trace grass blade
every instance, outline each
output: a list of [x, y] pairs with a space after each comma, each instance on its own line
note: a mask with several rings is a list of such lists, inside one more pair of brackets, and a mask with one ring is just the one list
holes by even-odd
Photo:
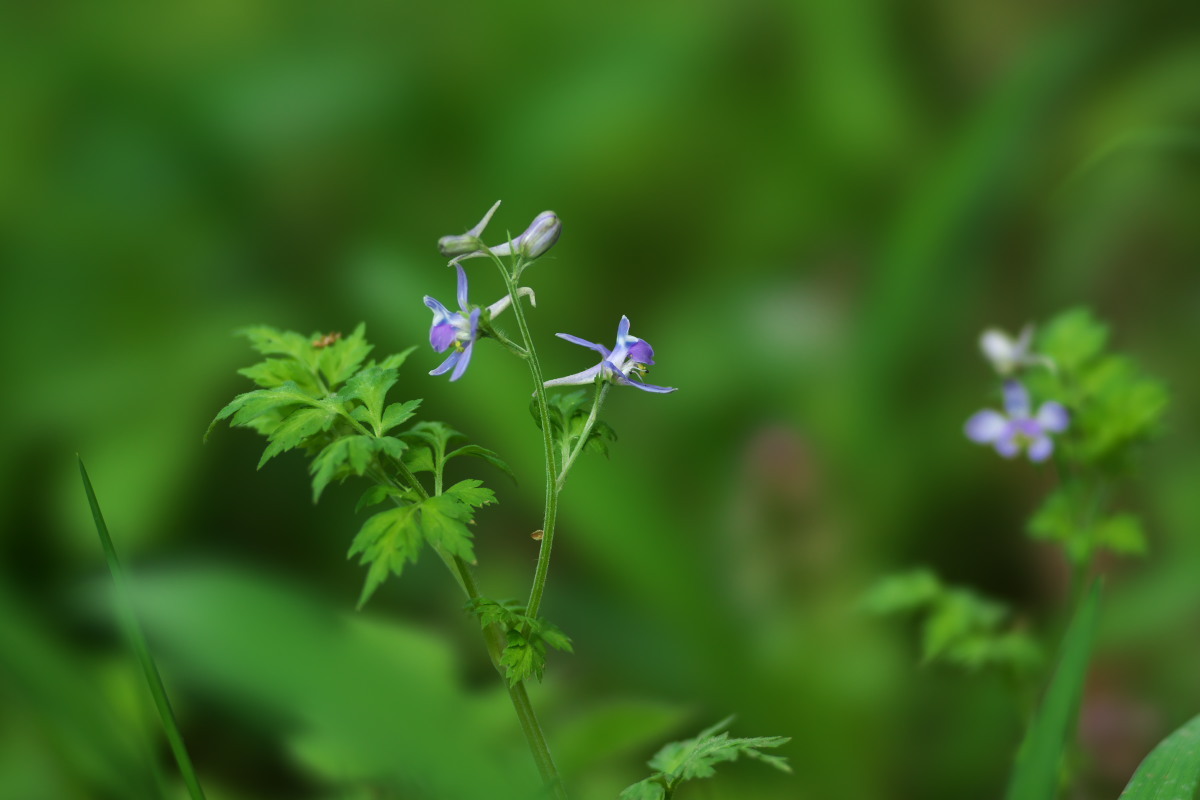
[[119, 622], [128, 641], [142, 667], [173, 754], [193, 800], [204, 800], [205, 796], [198, 780], [175, 719], [158, 670], [135, 614], [132, 601], [119, 560], [97, 501], [94, 490], [84, 465], [80, 457], [79, 466], [84, 487], [114, 584]]
[[1120, 800], [1177, 800], [1193, 798], [1200, 783], [1200, 714], [1162, 741], [1142, 762], [1127, 786], [1120, 796]]
[[1095, 582], [1078, 607], [1064, 638], [1061, 657], [1039, 711], [1033, 720], [1021, 748], [1005, 800], [1053, 800], [1058, 794], [1061, 763], [1066, 744], [1071, 737], [1082, 696], [1098, 615], [1100, 584]]

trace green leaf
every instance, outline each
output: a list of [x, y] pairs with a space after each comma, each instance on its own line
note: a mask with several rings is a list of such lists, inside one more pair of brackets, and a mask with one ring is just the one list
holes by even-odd
[[785, 758], [762, 753], [761, 749], [778, 747], [791, 740], [787, 737], [730, 738], [725, 731], [732, 721], [730, 717], [703, 731], [695, 738], [665, 745], [649, 762], [649, 766], [656, 771], [649, 779], [626, 789], [622, 797], [654, 796], [645, 784], [655, 782], [665, 786], [665, 794], [672, 794], [679, 784], [687, 780], [710, 777], [715, 773], [715, 764], [737, 760], [741, 756], [753, 758], [785, 772], [792, 772]]
[[1190, 800], [1195, 797], [1200, 780], [1200, 716], [1196, 716], [1165, 739], [1144, 759], [1120, 796], [1120, 800]]
[[873, 613], [882, 615], [913, 611], [933, 603], [942, 593], [942, 584], [934, 573], [927, 569], [916, 569], [909, 572], [885, 577], [877, 582], [863, 597], [862, 604], [865, 609]]
[[1045, 326], [1039, 337], [1039, 352], [1053, 359], [1058, 368], [1070, 372], [1077, 371], [1102, 352], [1108, 338], [1108, 329], [1085, 308], [1077, 308], [1061, 313]]
[[470, 563], [475, 563], [471, 533], [467, 525], [473, 518], [473, 509], [495, 502], [493, 492], [481, 486], [480, 481], [466, 480], [454, 485], [441, 494], [427, 499], [420, 504], [420, 526], [427, 540]]
[[269, 358], [250, 367], [239, 369], [238, 373], [250, 379], [260, 386], [266, 388], [277, 388], [292, 382], [302, 391], [315, 398], [319, 398], [324, 394], [312, 373], [299, 361], [292, 359]]
[[274, 456], [304, 444], [309, 438], [328, 429], [339, 415], [332, 409], [327, 407], [299, 408], [285, 418], [270, 434], [269, 443], [258, 464], [259, 469]]
[[565, 652], [574, 652], [571, 640], [557, 627], [542, 618], [534, 618], [525, 614], [525, 606], [514, 601], [498, 602], [487, 598], [477, 597], [468, 602], [467, 608], [478, 617], [482, 628], [495, 624], [505, 630], [508, 643], [500, 661], [501, 666], [505, 668], [505, 676], [511, 686], [530, 678], [542, 679], [546, 662], [546, 645]]
[[661, 783], [652, 778], [647, 778], [624, 789], [620, 794], [618, 800], [662, 800], [665, 796], [665, 790]]
[[382, 436], [382, 415], [386, 392], [398, 381], [396, 370], [386, 370], [374, 365], [361, 371], [352, 377], [340, 393], [340, 398], [345, 401], [358, 400], [365, 406], [368, 421], [377, 436]]
[[973, 636], [990, 634], [1006, 617], [1007, 612], [1003, 605], [981, 598], [967, 590], [957, 589], [947, 592], [931, 613], [925, 624], [923, 640], [924, 661], [931, 661], [958, 642]]
[[312, 461], [309, 470], [313, 477], [313, 501], [317, 503], [325, 487], [334, 479], [343, 479], [351, 474], [361, 476], [365, 473], [376, 450], [376, 441], [371, 437], [363, 435], [351, 435], [335, 440], [322, 449]]
[[545, 643], [540, 639], [526, 637], [516, 630], [507, 631], [507, 644], [498, 663], [505, 669], [505, 676], [510, 686], [532, 678], [542, 679], [545, 666]]
[[1097, 622], [1100, 592], [1100, 583], [1094, 583], [1077, 608], [1063, 641], [1061, 657], [1040, 708], [1031, 723], [1018, 756], [1005, 800], [1053, 800], [1058, 794], [1060, 765], [1070, 731], [1076, 722]]
[[515, 474], [506, 462], [501, 459], [495, 452], [477, 445], [466, 445], [448, 453], [445, 457], [447, 461], [458, 456], [474, 456], [484, 460], [506, 473], [513, 481], [517, 482]]
[[260, 325], [243, 328], [237, 331], [238, 334], [246, 337], [254, 349], [265, 355], [286, 355], [299, 361], [315, 373], [317, 369], [318, 350], [314, 348], [311, 339], [295, 332], [278, 330], [269, 326]]
[[482, 486], [482, 481], [469, 479], [458, 482], [445, 491], [443, 496], [452, 496], [461, 502], [474, 508], [479, 508], [496, 502], [494, 492]]
[[413, 417], [416, 410], [422, 402], [420, 399], [399, 403], [389, 404], [383, 413], [379, 432], [381, 436]]
[[395, 370], [404, 364], [407, 358], [416, 348], [416, 346], [412, 346], [399, 353], [390, 355], [377, 365], [382, 369], [387, 370]]
[[298, 405], [319, 405], [319, 402], [300, 390], [296, 385], [288, 383], [276, 389], [260, 389], [240, 394], [218, 412], [205, 433], [206, 439], [217, 422], [229, 418], [231, 426], [250, 426], [253, 421], [262, 416]]
[[142, 669], [170, 746], [192, 800], [204, 800], [205, 796], [175, 718], [160, 674], [135, 611], [134, 603], [117, 553], [101, 511], [92, 484], [81, 457], [78, 462], [83, 485], [114, 585], [122, 630]]
[[1140, 521], [1137, 517], [1131, 514], [1117, 514], [1101, 520], [1094, 529], [1095, 542], [1100, 546], [1106, 547], [1116, 553], [1127, 555], [1143, 555], [1146, 550], [1146, 536]]
[[389, 573], [400, 575], [406, 563], [417, 561], [422, 540], [421, 530], [415, 523], [418, 505], [407, 505], [378, 513], [367, 520], [353, 540], [348, 557], [361, 554], [360, 564], [371, 563], [358, 604], [360, 610]]
[[427, 446], [422, 445], [410, 448], [404, 458], [404, 464], [412, 473], [429, 472], [434, 472], [434, 462], [431, 448]]
[[318, 349], [317, 364], [331, 391], [355, 374], [361, 364], [374, 347], [365, 341], [365, 324], [360, 323], [348, 337], [341, 338], [325, 347]]
[[388, 485], [377, 484], [371, 487], [363, 493], [355, 507], [356, 513], [363, 508], [376, 505], [391, 497], [400, 498], [407, 496], [407, 492]]

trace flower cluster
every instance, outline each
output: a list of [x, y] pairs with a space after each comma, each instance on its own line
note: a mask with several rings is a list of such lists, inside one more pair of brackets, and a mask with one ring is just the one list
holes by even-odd
[[[461, 261], [482, 256], [517, 256], [527, 262], [537, 258], [553, 247], [561, 232], [561, 222], [553, 211], [540, 213], [522, 234], [508, 242], [489, 248], [480, 238], [500, 203], [496, 202], [473, 228], [463, 234], [442, 237], [438, 243], [439, 252], [449, 257], [458, 274], [458, 311], [451, 311], [436, 299], [426, 295], [424, 302], [434, 315], [430, 333], [430, 344], [439, 354], [453, 347], [453, 351], [430, 375], [440, 375], [452, 370], [450, 378], [453, 382], [463, 376], [470, 362], [476, 341], [488, 333], [486, 325], [514, 301], [510, 293], [485, 309], [468, 303], [468, 282]], [[653, 349], [647, 342], [629, 334], [630, 322], [627, 316], [622, 316], [613, 350], [563, 332], [557, 336], [600, 353], [601, 363], [580, 372], [543, 382], [546, 387], [585, 384], [605, 381], [657, 393], [673, 392], [675, 388], [652, 385], [644, 382], [649, 366], [654, 364]], [[521, 288], [517, 294], [533, 298], [532, 289]]]
[[1054, 363], [1048, 358], [1032, 353], [1033, 327], [1027, 325], [1016, 340], [996, 328], [985, 331], [980, 340], [981, 350], [999, 374], [1005, 378], [1003, 386], [1004, 412], [991, 409], [982, 410], [968, 419], [964, 427], [965, 435], [974, 442], [992, 445], [1000, 456], [1011, 459], [1025, 449], [1030, 460], [1036, 463], [1045, 462], [1052, 454], [1055, 446], [1049, 434], [1065, 432], [1069, 424], [1069, 414], [1062, 404], [1052, 400], [1046, 401], [1033, 413], [1028, 389], [1012, 375], [1026, 366], [1040, 365], [1054, 369]]

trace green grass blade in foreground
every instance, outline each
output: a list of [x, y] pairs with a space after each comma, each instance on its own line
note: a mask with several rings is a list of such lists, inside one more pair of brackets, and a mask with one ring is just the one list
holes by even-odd
[[1127, 786], [1120, 796], [1120, 800], [1192, 800], [1200, 783], [1200, 714], [1162, 741], [1142, 762]]
[[172, 751], [193, 800], [204, 800], [205, 796], [197, 778], [175, 719], [158, 670], [136, 617], [131, 599], [120, 563], [97, 501], [93, 487], [84, 465], [80, 457], [79, 466], [84, 487], [115, 587], [116, 602], [121, 626], [142, 667]]
[[1033, 720], [1020, 750], [1005, 800], [1052, 800], [1058, 795], [1061, 760], [1078, 714], [1098, 615], [1100, 585], [1095, 581], [1077, 609], [1064, 638], [1062, 654], [1040, 708]]

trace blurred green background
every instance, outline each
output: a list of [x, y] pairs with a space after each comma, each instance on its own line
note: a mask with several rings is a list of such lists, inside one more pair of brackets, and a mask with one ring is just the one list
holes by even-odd
[[[621, 313], [658, 351], [651, 382], [681, 387], [671, 396], [615, 391], [604, 414], [621, 436], [610, 461], [584, 459], [566, 489], [545, 610], [577, 643], [532, 693], [574, 798], [609, 798], [640, 777], [655, 747], [736, 712], [734, 735], [787, 735], [794, 777], [744, 764], [680, 793], [699, 798], [951, 798], [999, 796], [1020, 734], [1020, 712], [1000, 677], [921, 666], [913, 628], [860, 614], [856, 601], [878, 575], [923, 564], [1011, 603], [1035, 631], [1052, 631], [1066, 576], [1054, 550], [1029, 543], [1022, 525], [1054, 479], [1048, 471], [1002, 460], [963, 439], [962, 421], [990, 401], [995, 381], [975, 344], [984, 326], [1018, 327], [1081, 303], [1114, 325], [1113, 343], [1172, 386], [1170, 423], [1121, 502], [1147, 511], [1153, 550], [1144, 561], [1111, 564], [1102, 635], [1083, 713], [1080, 798], [1112, 798], [1152, 743], [1200, 709], [1200, 458], [1194, 345], [1200, 338], [1200, 6], [1179, 2], [797, 2], [427, 3], [116, 0], [9, 4], [0, 9], [0, 312], [6, 331], [0, 483], [0, 799], [150, 797], [175, 780], [141, 677], [111, 626], [106, 572], [74, 464], [82, 453], [125, 561], [195, 762], [211, 798], [374, 797], [362, 777], [397, 767], [412, 797], [525, 797], [533, 774], [510, 711], [454, 586], [432, 554], [353, 613], [363, 570], [343, 557], [358, 523], [355, 487], [332, 488], [314, 508], [299, 454], [254, 471], [261, 439], [222, 427], [202, 446], [208, 420], [249, 383], [234, 373], [255, 358], [232, 330], [254, 322], [307, 331], [348, 331], [362, 319], [381, 354], [428, 341], [424, 293], [452, 301], [455, 283], [433, 245], [504, 199], [490, 232], [518, 232], [544, 207], [562, 216], [563, 238], [527, 276], [539, 299], [532, 319], [548, 377], [590, 366], [588, 354], [550, 336], [559, 330], [609, 344]], [[539, 438], [528, 414], [528, 374], [498, 347], [484, 341], [460, 383], [425, 376], [441, 357], [419, 348], [395, 391], [507, 458], [524, 478], [519, 485], [483, 466], [502, 503], [479, 518], [480, 584], [493, 597], [525, 595], [540, 521]], [[501, 296], [493, 268], [472, 264], [472, 300]]]

